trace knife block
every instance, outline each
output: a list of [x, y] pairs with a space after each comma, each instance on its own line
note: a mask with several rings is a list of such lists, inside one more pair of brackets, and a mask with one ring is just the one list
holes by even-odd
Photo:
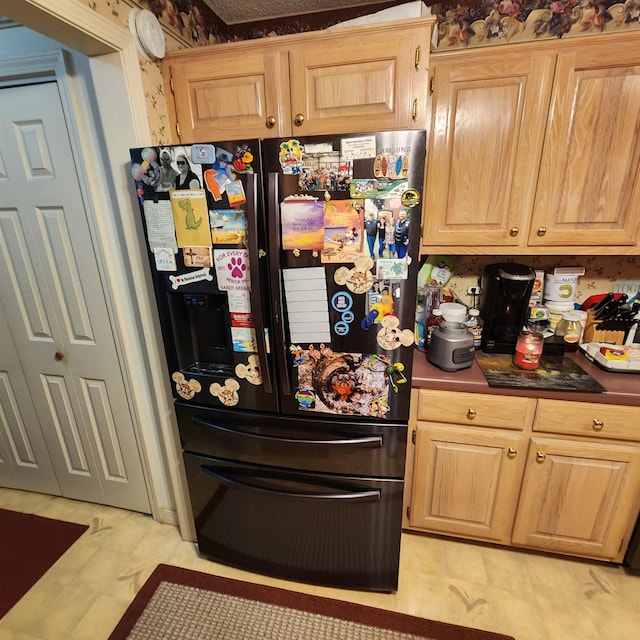
[[590, 308], [587, 312], [587, 317], [583, 333], [582, 342], [584, 343], [595, 342], [605, 342], [618, 345], [624, 344], [625, 336], [625, 331], [602, 330], [598, 329], [601, 321], [595, 319], [593, 311]]

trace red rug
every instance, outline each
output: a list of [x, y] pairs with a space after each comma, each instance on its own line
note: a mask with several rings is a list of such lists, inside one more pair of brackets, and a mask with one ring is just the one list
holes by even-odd
[[88, 528], [88, 526], [0, 509], [0, 617], [4, 616]]
[[110, 636], [108, 640], [243, 640], [247, 639], [274, 640], [366, 640], [374, 636], [380, 640], [405, 638], [404, 633], [426, 640], [515, 640], [509, 636], [419, 618], [381, 609], [216, 576], [161, 564], [156, 569], [141, 589]]

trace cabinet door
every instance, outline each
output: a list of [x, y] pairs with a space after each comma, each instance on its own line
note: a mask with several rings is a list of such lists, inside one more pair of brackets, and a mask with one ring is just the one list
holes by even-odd
[[423, 244], [432, 247], [475, 246], [517, 247], [526, 245], [552, 80], [555, 56], [535, 53], [519, 57], [483, 51], [449, 60], [432, 58], [433, 84], [431, 138], [428, 156], [427, 181]]
[[634, 247], [638, 245], [638, 212], [640, 205], [640, 54], [637, 44], [629, 45], [591, 42], [559, 53], [545, 140], [530, 238], [530, 245], [617, 245]]
[[169, 77], [169, 90], [173, 91], [175, 114], [178, 129], [176, 141], [189, 143], [257, 137], [277, 137], [291, 134], [291, 119], [289, 101], [288, 52], [272, 47], [249, 49], [245, 47], [239, 51], [194, 52], [193, 57], [185, 57], [167, 62], [164, 69], [165, 77]]
[[508, 543], [524, 464], [524, 435], [493, 430], [478, 430], [444, 426], [431, 423], [418, 423], [416, 432], [415, 455], [409, 520], [411, 527], [472, 538]]
[[640, 479], [640, 449], [628, 446], [537, 438], [533, 438], [529, 450], [523, 485], [512, 540], [513, 544], [562, 553], [618, 561], [622, 559], [626, 542], [638, 510]]
[[347, 37], [338, 30], [334, 37], [311, 40], [293, 47], [290, 52], [292, 114], [294, 119], [294, 135], [427, 128], [427, 96], [430, 29], [425, 27], [383, 31], [379, 33], [350, 31]]

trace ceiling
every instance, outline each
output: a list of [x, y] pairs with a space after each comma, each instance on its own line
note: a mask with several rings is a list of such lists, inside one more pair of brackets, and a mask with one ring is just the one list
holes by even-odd
[[341, 0], [270, 0], [250, 1], [228, 0], [204, 0], [205, 4], [227, 25], [286, 17], [330, 10], [350, 9], [360, 6], [372, 6], [372, 13], [376, 11], [375, 4], [388, 4], [389, 0], [371, 0], [367, 1]]

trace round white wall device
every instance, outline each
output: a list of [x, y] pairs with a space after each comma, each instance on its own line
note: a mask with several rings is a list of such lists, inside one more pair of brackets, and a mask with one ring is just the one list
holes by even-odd
[[140, 52], [147, 60], [154, 61], [163, 58], [166, 50], [166, 45], [163, 31], [159, 22], [155, 15], [150, 10], [132, 9], [129, 15], [129, 27], [131, 32], [135, 37]]

